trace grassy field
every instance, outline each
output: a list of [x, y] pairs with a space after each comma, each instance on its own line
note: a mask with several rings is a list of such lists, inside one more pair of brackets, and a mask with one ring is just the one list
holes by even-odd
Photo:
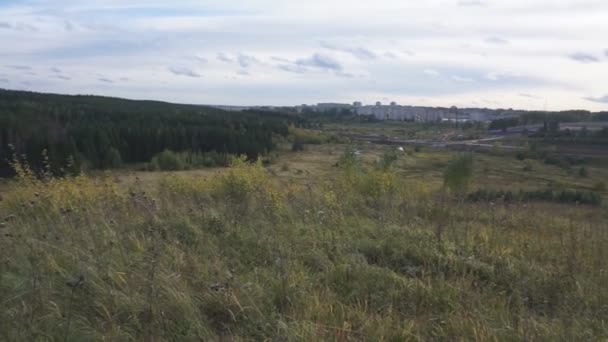
[[[608, 273], [606, 262], [608, 246], [608, 212], [605, 207], [543, 202], [513, 203], [472, 203], [442, 190], [444, 169], [459, 153], [441, 149], [407, 147], [390, 168], [379, 168], [376, 162], [386, 154], [388, 146], [361, 144], [354, 147], [361, 152], [353, 164], [341, 163], [346, 145], [307, 145], [303, 152], [285, 152], [269, 167], [237, 161], [231, 168], [166, 173], [117, 171], [69, 179], [36, 180], [28, 177], [1, 186], [0, 225], [0, 340], [13, 341], [91, 340], [212, 341], [274, 340], [283, 341], [333, 341], [522, 340], [543, 341], [602, 340], [608, 338]], [[535, 160], [518, 160], [512, 155], [480, 153], [474, 155], [474, 169], [469, 191], [483, 188], [526, 190], [550, 188], [589, 190], [608, 178], [608, 169], [599, 164], [586, 164], [587, 175]]]

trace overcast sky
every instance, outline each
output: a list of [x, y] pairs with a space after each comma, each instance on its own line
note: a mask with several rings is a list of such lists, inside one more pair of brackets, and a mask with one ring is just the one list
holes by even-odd
[[248, 0], [0, 0], [0, 88], [19, 89], [72, 94], [81, 93], [193, 103], [248, 105], [292, 105], [304, 103], [361, 101], [365, 103], [397, 101], [402, 104], [442, 106], [542, 109], [554, 110], [571, 109], [608, 110], [608, 0], [594, 0]]

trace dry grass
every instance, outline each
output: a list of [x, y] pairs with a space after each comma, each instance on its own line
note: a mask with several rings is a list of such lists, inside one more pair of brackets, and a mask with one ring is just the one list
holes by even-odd
[[[439, 195], [441, 169], [451, 156], [445, 151], [428, 151], [402, 156], [393, 170], [373, 169], [371, 162], [382, 154], [382, 147], [364, 147], [362, 168], [334, 167], [345, 146], [323, 145], [310, 147], [307, 152], [286, 155], [268, 171], [258, 165], [236, 164], [233, 168], [212, 174], [192, 172], [129, 176], [86, 177], [37, 181], [27, 178], [12, 184], [0, 203], [0, 303], [0, 340], [235, 340], [337, 341], [362, 340], [600, 340], [608, 338], [608, 302], [606, 252], [608, 245], [608, 213], [604, 207], [569, 206], [545, 203], [515, 204], [469, 204]], [[507, 184], [528, 174], [506, 172], [515, 159], [483, 155], [477, 165], [474, 185]], [[562, 178], [576, 186], [573, 176], [537, 170], [540, 177]], [[538, 181], [530, 176], [521, 186], [534, 186]], [[486, 161], [494, 167], [489, 173], [482, 170]]]

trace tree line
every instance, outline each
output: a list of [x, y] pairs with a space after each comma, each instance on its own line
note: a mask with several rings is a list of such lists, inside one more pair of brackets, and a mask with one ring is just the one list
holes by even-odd
[[586, 122], [608, 122], [608, 112], [598, 112], [594, 113], [584, 110], [571, 110], [567, 111], [553, 112], [535, 111], [531, 111], [523, 114], [517, 117], [497, 119], [492, 121], [488, 128], [491, 130], [505, 130], [510, 127], [514, 127], [519, 126], [535, 124], [543, 124], [543, 130], [548, 131], [555, 130], [555, 128], [559, 129], [559, 123]]
[[18, 91], [0, 90], [0, 176], [11, 176], [10, 162], [15, 155], [20, 157], [34, 169], [49, 167], [56, 173], [75, 172], [83, 168], [102, 169], [111, 168], [123, 163], [137, 163], [148, 162], [156, 155], [165, 150], [180, 152], [187, 151], [201, 153], [213, 151], [224, 154], [243, 154], [252, 159], [273, 149], [273, 136], [287, 136], [289, 125], [302, 125], [303, 118], [278, 112], [250, 111], [230, 112], [204, 106], [175, 104], [152, 101], [136, 101], [105, 97], [56, 95]]

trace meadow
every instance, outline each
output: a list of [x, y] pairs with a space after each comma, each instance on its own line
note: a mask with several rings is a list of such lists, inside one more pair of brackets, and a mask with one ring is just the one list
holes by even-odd
[[[403, 152], [385, 146], [362, 143], [354, 146], [330, 144], [306, 145], [303, 152], [282, 151], [270, 166], [234, 158], [231, 167], [173, 172], [110, 171], [72, 177], [37, 177], [20, 167], [17, 179], [1, 185], [0, 218], [0, 340], [13, 341], [201, 341], [499, 341], [607, 340], [608, 336], [608, 273], [606, 262], [608, 246], [608, 212], [605, 204], [591, 205], [545, 201], [467, 201], [465, 194], [445, 189], [444, 172], [461, 154], [454, 150], [406, 147]], [[494, 151], [473, 154], [472, 174], [464, 186], [467, 193], [481, 189], [512, 190], [561, 189], [607, 192], [596, 185], [608, 179], [608, 169], [601, 163], [587, 163], [585, 173], [536, 160], [519, 160], [512, 154]]]

